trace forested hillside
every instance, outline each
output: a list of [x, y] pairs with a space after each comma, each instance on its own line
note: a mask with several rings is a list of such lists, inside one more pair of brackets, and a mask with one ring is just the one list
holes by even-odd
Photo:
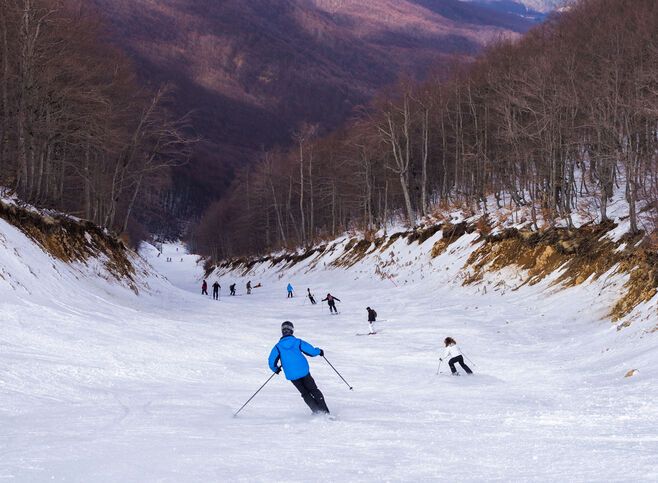
[[94, 0], [1, 0], [0, 5], [0, 139], [0, 184], [16, 191], [25, 201], [66, 211], [119, 231], [130, 230], [134, 239], [149, 231], [165, 234], [180, 234], [179, 227], [206, 210], [208, 203], [222, 197], [238, 170], [256, 160], [264, 149], [290, 145], [292, 132], [305, 120], [327, 132], [346, 120], [355, 106], [368, 102], [379, 88], [393, 83], [400, 75], [418, 79], [455, 56], [471, 56], [498, 35], [510, 36], [529, 29], [530, 20], [455, 0], [430, 2], [371, 0], [367, 2], [287, 1]]
[[290, 147], [292, 133], [303, 122], [317, 124], [323, 133], [334, 129], [352, 115], [354, 107], [369, 102], [378, 90], [394, 83], [399, 77], [424, 78], [431, 70], [438, 70], [456, 56], [472, 56], [488, 42], [500, 36], [516, 36], [533, 25], [529, 20], [456, 0], [289, 0], [281, 1], [259, 0], [92, 0], [99, 13], [106, 19], [114, 39], [133, 59], [143, 79], [151, 83], [171, 82], [177, 87], [173, 101], [179, 115], [189, 113], [196, 132], [203, 139], [196, 145], [189, 164], [176, 170], [174, 196], [167, 208], [173, 216], [186, 218], [193, 217], [204, 211], [210, 202], [224, 195], [236, 172], [257, 160], [263, 151], [278, 146]]
[[169, 168], [186, 162], [194, 138], [185, 118], [173, 115], [168, 109], [169, 89], [165, 84], [146, 88], [138, 81], [133, 62], [107, 38], [98, 17], [81, 1], [38, 0], [1, 0], [0, 5], [0, 187], [13, 190], [26, 202], [67, 212], [117, 231], [130, 231], [138, 238], [144, 230], [142, 224], [152, 224], [162, 209], [169, 187]]
[[401, 82], [396, 90], [381, 95], [354, 120], [330, 135], [321, 136], [312, 123], [295, 130], [295, 149], [266, 152], [257, 168], [244, 171], [229, 195], [208, 210], [193, 238], [201, 251], [215, 257], [260, 253], [281, 247], [309, 244], [322, 237], [333, 237], [349, 228], [378, 229], [397, 214], [411, 226], [422, 216], [455, 206], [486, 215], [487, 197], [515, 212], [522, 211], [535, 228], [560, 224], [572, 226], [574, 216], [600, 224], [608, 220], [607, 205], [616, 190], [625, 193], [630, 234], [654, 234], [658, 193], [657, 158], [658, 94], [658, 4], [650, 0], [585, 0], [530, 32], [520, 41], [500, 40], [475, 61], [454, 66], [449, 76], [440, 76], [423, 83]]

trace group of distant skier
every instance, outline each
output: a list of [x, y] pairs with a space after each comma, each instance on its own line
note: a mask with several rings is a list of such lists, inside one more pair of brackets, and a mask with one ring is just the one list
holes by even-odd
[[[213, 300], [220, 300], [220, 292], [221, 286], [218, 281], [215, 281], [212, 286], [213, 290]], [[208, 282], [204, 279], [201, 286], [201, 295], [208, 295]], [[229, 286], [229, 296], [236, 296], [236, 284], [234, 283]], [[246, 285], [246, 292], [249, 296], [252, 292], [252, 286], [251, 281], [248, 281]], [[259, 284], [254, 287], [260, 287], [261, 285]]]

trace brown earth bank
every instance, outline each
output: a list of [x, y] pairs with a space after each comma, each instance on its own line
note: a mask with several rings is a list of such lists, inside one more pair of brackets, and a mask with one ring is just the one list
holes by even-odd
[[440, 231], [443, 236], [425, 249], [432, 258], [438, 257], [463, 236], [476, 233], [478, 237], [472, 242], [475, 248], [462, 269], [465, 285], [472, 285], [482, 281], [487, 274], [495, 274], [508, 267], [520, 268], [521, 281], [511, 290], [517, 290], [526, 284], [534, 285], [551, 276], [551, 286], [566, 288], [607, 277], [628, 275], [623, 287], [609, 314], [612, 321], [616, 322], [628, 315], [641, 303], [650, 301], [658, 292], [658, 251], [644, 236], [623, 237], [616, 242], [606, 235], [617, 226], [612, 222], [585, 225], [579, 228], [549, 228], [541, 230], [526, 228], [492, 229], [487, 218], [474, 222], [426, 224], [415, 229], [378, 237], [353, 237], [341, 248], [339, 242], [326, 243], [308, 249], [253, 258], [237, 258], [207, 265], [207, 275], [217, 268], [245, 274], [257, 265], [266, 263], [273, 269], [289, 268], [312, 257], [317, 257], [311, 265], [312, 269], [320, 263], [321, 255], [331, 253], [338, 249], [343, 251], [329, 264], [334, 267], [349, 268], [369, 256], [384, 253], [396, 240], [405, 239], [408, 244], [416, 243], [423, 245]]
[[126, 246], [123, 241], [91, 222], [70, 217], [62, 214], [41, 212], [31, 207], [0, 201], [0, 218], [17, 228], [53, 257], [67, 263], [79, 262], [85, 264], [92, 259], [100, 259], [109, 273], [118, 281], [126, 284], [137, 294], [138, 288], [135, 278], [136, 272], [130, 258], [131, 252]]

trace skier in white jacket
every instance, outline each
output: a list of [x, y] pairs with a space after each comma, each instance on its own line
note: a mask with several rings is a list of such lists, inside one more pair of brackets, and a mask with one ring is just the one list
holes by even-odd
[[446, 337], [444, 341], [446, 349], [443, 358], [440, 358], [440, 361], [447, 360], [451, 370], [453, 376], [458, 376], [460, 375], [457, 371], [455, 364], [459, 363], [464, 370], [467, 374], [473, 374], [472, 370], [465, 364], [462, 353], [461, 352], [456, 344], [456, 341], [450, 337]]

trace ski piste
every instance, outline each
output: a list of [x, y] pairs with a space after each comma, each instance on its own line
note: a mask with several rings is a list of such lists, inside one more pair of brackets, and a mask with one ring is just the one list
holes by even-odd
[[[474, 249], [468, 237], [437, 259], [424, 258], [436, 268], [430, 277], [414, 280], [410, 271], [401, 274], [410, 281], [397, 287], [370, 275], [379, 262], [367, 259], [355, 268], [308, 271], [304, 264], [293, 274], [297, 285], [320, 291], [341, 290], [341, 320], [328, 325], [325, 311], [298, 302], [286, 303], [278, 271], [261, 264], [248, 277], [262, 279], [265, 285], [252, 297], [222, 297], [221, 304], [198, 294], [203, 270], [193, 255], [185, 255], [185, 263], [166, 263], [147, 247], [140, 254], [164, 276], [146, 275], [147, 265], [135, 274], [136, 283], [149, 282], [137, 297], [130, 288], [98, 278], [94, 262], [73, 268], [44, 254], [21, 230], [3, 228], [0, 258], [17, 290], [0, 277], [2, 328], [0, 403], [3, 409], [0, 475], [13, 475], [15, 481], [126, 481], [291, 480], [291, 461], [302, 461], [305, 469], [324, 481], [433, 481], [445, 474], [452, 481], [655, 481], [658, 358], [654, 345], [655, 307], [647, 303], [648, 321], [638, 320], [618, 331], [591, 309], [594, 302], [614, 301], [616, 277], [559, 291], [548, 283], [522, 286], [518, 291], [478, 293], [478, 287], [463, 286], [457, 275]], [[270, 377], [266, 354], [279, 338], [282, 321], [294, 321], [297, 335], [319, 347], [354, 388], [352, 392], [320, 357], [309, 358], [310, 370], [337, 422], [315, 419], [290, 383], [278, 374], [235, 419], [231, 415]], [[441, 377], [434, 377], [448, 334], [482, 369], [472, 376], [453, 377], [444, 361]], [[387, 328], [368, 340], [353, 335], [368, 329], [365, 308], [371, 303], [388, 322]], [[403, 238], [393, 248], [404, 255], [400, 269], [433, 245], [409, 245]], [[242, 285], [239, 272], [227, 275]], [[631, 369], [638, 370], [633, 377], [623, 377]]]

